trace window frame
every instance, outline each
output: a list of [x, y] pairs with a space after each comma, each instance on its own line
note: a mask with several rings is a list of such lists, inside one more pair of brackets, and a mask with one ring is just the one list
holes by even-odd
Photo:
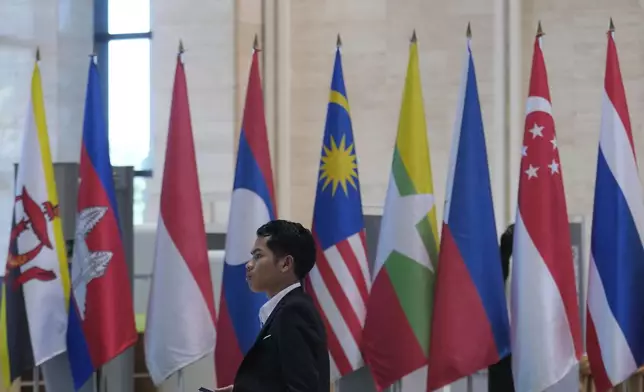
[[[98, 58], [98, 66], [100, 81], [102, 89], [103, 110], [105, 114], [105, 126], [109, 134], [109, 94], [110, 88], [109, 81], [109, 41], [118, 40], [147, 39], [152, 40], [153, 35], [151, 30], [144, 32], [129, 33], [109, 34], [109, 0], [94, 0], [94, 52]], [[148, 178], [152, 177], [152, 169], [147, 170], [134, 170], [134, 176]]]

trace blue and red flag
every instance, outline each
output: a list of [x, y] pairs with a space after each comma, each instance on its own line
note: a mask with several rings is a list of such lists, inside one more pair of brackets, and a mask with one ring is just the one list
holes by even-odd
[[611, 20], [611, 28], [608, 34], [608, 41], [597, 167], [589, 269], [586, 344], [589, 360], [597, 392], [604, 392], [626, 380], [644, 364], [644, 287], [642, 283], [644, 276], [644, 192], [641, 185], [626, 96], [621, 74]]
[[252, 58], [243, 119], [240, 135], [225, 250], [225, 259], [218, 319], [217, 341], [215, 349], [215, 368], [218, 386], [225, 386], [233, 384], [235, 374], [244, 356], [253, 344], [260, 330], [259, 310], [267, 299], [265, 294], [251, 292], [246, 281], [246, 263], [249, 259], [256, 236], [256, 231], [260, 226], [276, 217], [276, 207], [272, 172], [258, 62], [258, 50], [255, 48]]
[[430, 347], [428, 390], [435, 390], [497, 362], [511, 352], [508, 315], [493, 206], [484, 132], [473, 59], [468, 38], [466, 53], [452, 144], [439, 258], [437, 269]]
[[307, 291], [313, 298], [323, 319], [327, 331], [331, 368], [331, 379], [335, 380], [362, 367], [363, 359], [361, 354], [362, 334], [366, 312], [366, 303], [371, 282], [366, 255], [365, 232], [355, 143], [347, 94], [344, 83], [339, 38], [336, 54], [321, 153], [312, 229], [317, 246], [317, 256], [316, 265], [307, 277]]
[[122, 240], [109, 153], [108, 136], [104, 119], [96, 57], [92, 56], [89, 66], [89, 70], [79, 170], [79, 182], [76, 227], [71, 268], [72, 293], [70, 306], [67, 338], [69, 361], [76, 391], [91, 377], [93, 372], [134, 344], [137, 339], [132, 296]]

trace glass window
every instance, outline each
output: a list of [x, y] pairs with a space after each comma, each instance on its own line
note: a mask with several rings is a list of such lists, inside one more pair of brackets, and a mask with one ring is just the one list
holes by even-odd
[[150, 0], [108, 0], [108, 30], [109, 34], [115, 34], [138, 33], [150, 31]]
[[[108, 45], [108, 88], [110, 154], [112, 165], [117, 166], [133, 166], [137, 169], [147, 169], [150, 151], [150, 39], [111, 40]], [[145, 205], [144, 199], [146, 180], [142, 178], [135, 178], [134, 185], [134, 224], [142, 224]]]

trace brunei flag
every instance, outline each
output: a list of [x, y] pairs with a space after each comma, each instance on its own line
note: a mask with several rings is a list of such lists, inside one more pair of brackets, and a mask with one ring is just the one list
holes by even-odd
[[388, 189], [386, 197], [375, 263], [372, 274], [373, 284], [367, 307], [363, 339], [363, 353], [365, 361], [369, 366], [379, 392], [402, 378], [406, 390], [409, 383], [415, 385], [408, 390], [425, 390], [433, 300], [434, 268], [438, 253], [438, 243], [433, 184], [420, 77], [417, 42], [414, 34], [410, 47], [409, 61]]
[[10, 244], [0, 306], [0, 377], [7, 387], [26, 370], [33, 368], [66, 351], [66, 340], [69, 293], [69, 280], [65, 246], [62, 230], [45, 116], [42, 87], [37, 55], [31, 83], [31, 96], [22, 147], [22, 154], [17, 173]]

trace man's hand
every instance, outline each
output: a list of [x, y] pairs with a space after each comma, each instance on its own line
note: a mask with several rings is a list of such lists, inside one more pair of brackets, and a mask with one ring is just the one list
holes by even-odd
[[232, 392], [233, 390], [233, 385], [231, 385], [221, 388], [219, 388], [215, 389], [215, 392]]

